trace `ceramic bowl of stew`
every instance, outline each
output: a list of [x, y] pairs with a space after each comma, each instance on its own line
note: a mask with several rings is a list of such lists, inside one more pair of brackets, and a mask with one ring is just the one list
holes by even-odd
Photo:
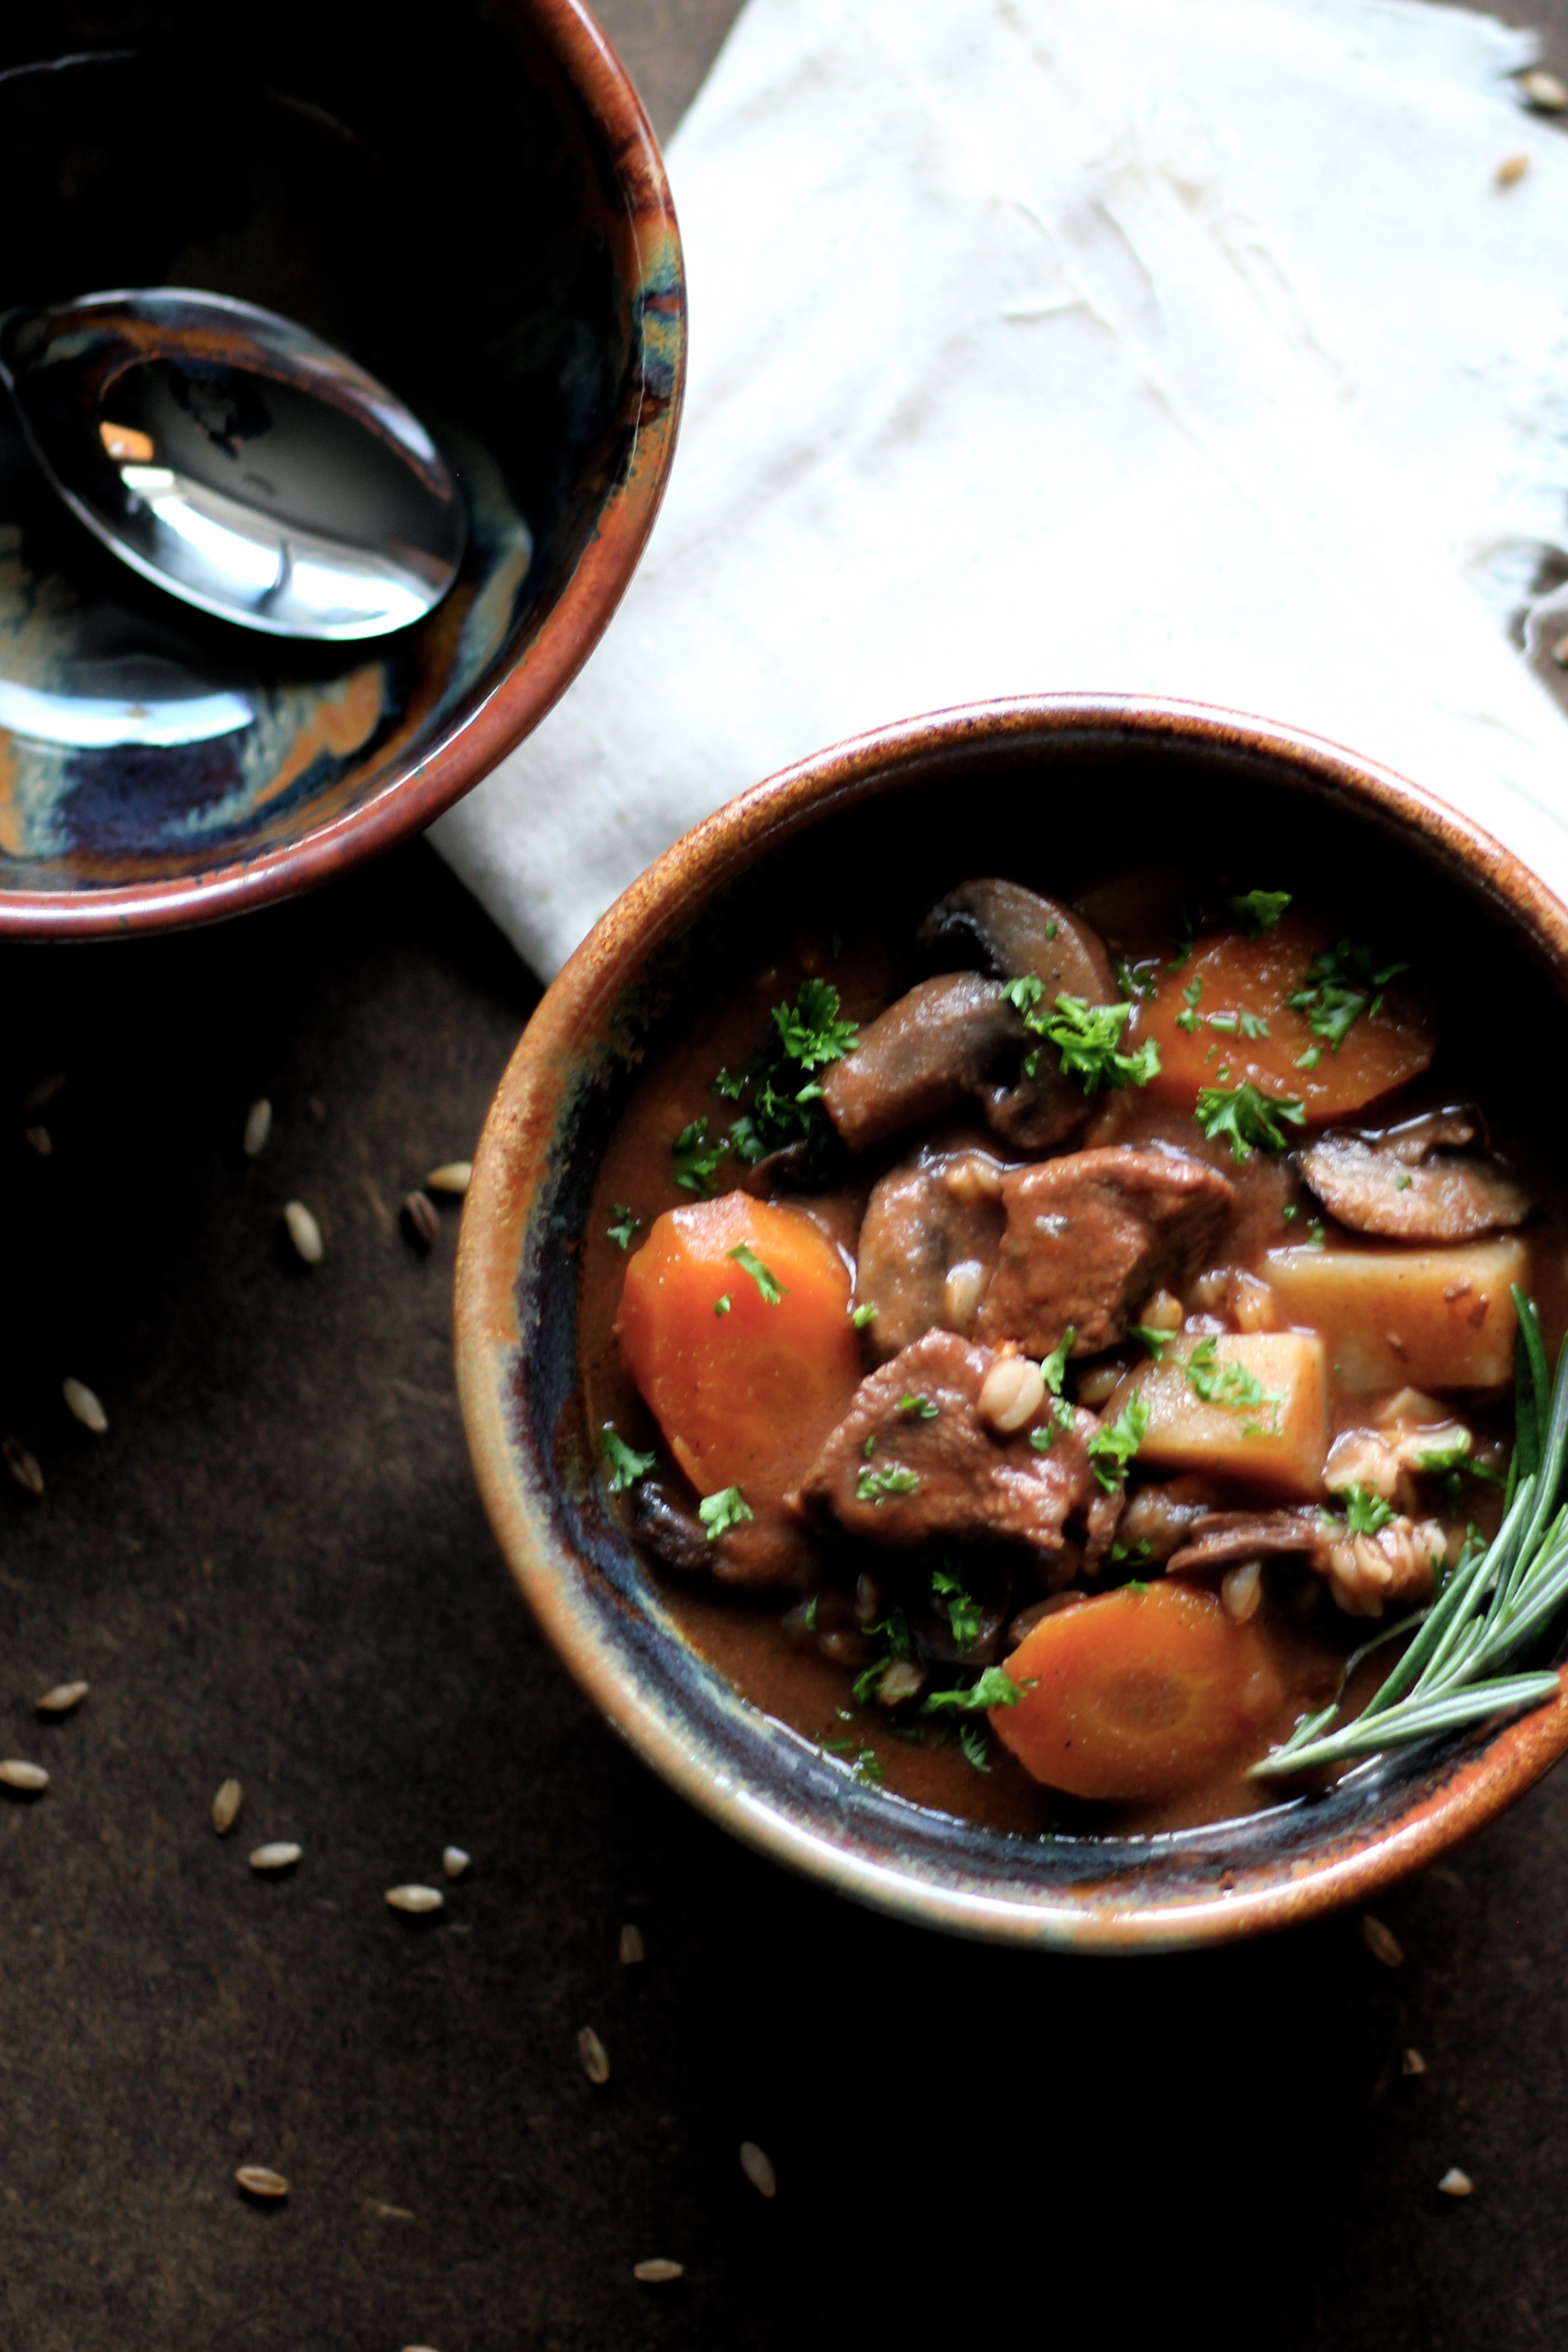
[[8, 413], [0, 416], [0, 935], [61, 938], [184, 924], [233, 913], [314, 884], [430, 823], [535, 726], [592, 650], [633, 572], [663, 492], [679, 415], [685, 361], [684, 288], [679, 235], [658, 149], [631, 83], [580, 0], [452, 0], [441, 9], [321, 0], [228, 16], [174, 0], [21, 0], [0, 23], [0, 179], [8, 222], [0, 310], [126, 286], [183, 285], [253, 302], [299, 322], [365, 366], [415, 410], [458, 476], [468, 545], [455, 588], [421, 624], [372, 643], [321, 646], [269, 638], [200, 614], [143, 582], [97, 544], [42, 481]]
[[1426, 1604], [1497, 1530], [1510, 1463], [1517, 1299], [1533, 1299], [1550, 1355], [1568, 1324], [1568, 1200], [1532, 1108], [1567, 1042], [1568, 912], [1513, 856], [1416, 785], [1286, 727], [1178, 702], [1049, 697], [937, 713], [836, 747], [740, 795], [654, 864], [600, 922], [550, 989], [506, 1072], [477, 1155], [458, 1255], [456, 1354], [466, 1430], [487, 1510], [519, 1586], [581, 1685], [648, 1764], [734, 1834], [847, 1895], [931, 1927], [1017, 1943], [1107, 1952], [1231, 1939], [1364, 1897], [1476, 1830], [1529, 1787], [1568, 1745], [1564, 1697], [1313, 1771], [1253, 1770], [1326, 1706], [1345, 1724], [1377, 1689]]

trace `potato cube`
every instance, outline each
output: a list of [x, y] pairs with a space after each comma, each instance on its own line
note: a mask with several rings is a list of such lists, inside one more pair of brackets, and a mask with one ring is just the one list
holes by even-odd
[[1137, 1457], [1140, 1467], [1173, 1472], [1212, 1471], [1296, 1496], [1313, 1498], [1319, 1494], [1329, 1434], [1326, 1351], [1317, 1337], [1283, 1331], [1222, 1335], [1210, 1340], [1181, 1337], [1164, 1350], [1163, 1362], [1141, 1365], [1105, 1407], [1105, 1419], [1113, 1419], [1131, 1394], [1140, 1397], [1149, 1416]]
[[1291, 1247], [1269, 1252], [1263, 1269], [1283, 1322], [1312, 1328], [1328, 1339], [1334, 1375], [1349, 1389], [1365, 1393], [1410, 1384], [1428, 1391], [1501, 1387], [1511, 1380], [1516, 1318], [1509, 1286], [1527, 1286], [1527, 1247], [1517, 1238], [1499, 1238], [1460, 1246], [1418, 1250]]

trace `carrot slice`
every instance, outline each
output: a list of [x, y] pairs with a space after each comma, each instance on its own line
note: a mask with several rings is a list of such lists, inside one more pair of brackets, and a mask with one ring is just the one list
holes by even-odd
[[1310, 982], [1312, 958], [1336, 943], [1340, 932], [1321, 919], [1291, 913], [1255, 940], [1229, 932], [1198, 940], [1189, 959], [1174, 971], [1161, 968], [1154, 994], [1137, 1004], [1128, 1030], [1128, 1051], [1149, 1034], [1157, 1040], [1162, 1067], [1150, 1087], [1151, 1095], [1191, 1109], [1200, 1087], [1251, 1083], [1269, 1094], [1295, 1098], [1314, 1124], [1343, 1117], [1415, 1077], [1430, 1064], [1437, 1044], [1432, 1023], [1411, 990], [1398, 978], [1388, 986], [1380, 1011], [1357, 1016], [1337, 1048], [1311, 1030], [1307, 1012], [1289, 1009], [1286, 999]]
[[1156, 1799], [1180, 1791], [1258, 1748], [1262, 1729], [1280, 1704], [1280, 1685], [1267, 1646], [1253, 1625], [1236, 1625], [1212, 1594], [1185, 1586], [1158, 1584], [1146, 1588], [1124, 1587], [1041, 1620], [1005, 1664], [1015, 1682], [1035, 1684], [1015, 1706], [991, 1710], [990, 1724], [1036, 1780], [1081, 1798], [1126, 1801]]
[[663, 1213], [627, 1266], [616, 1328], [624, 1361], [687, 1475], [703, 1495], [738, 1485], [752, 1506], [776, 1502], [796, 1480], [844, 1412], [864, 1370], [858, 1339], [848, 1317], [850, 1274], [837, 1248], [807, 1213], [737, 1192]]

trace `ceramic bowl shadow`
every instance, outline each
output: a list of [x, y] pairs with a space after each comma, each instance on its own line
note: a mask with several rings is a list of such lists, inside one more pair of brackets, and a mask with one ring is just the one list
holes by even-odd
[[1426, 938], [1463, 940], [1486, 1003], [1527, 1001], [1532, 1053], [1568, 1048], [1568, 912], [1509, 852], [1414, 785], [1323, 742], [1262, 721], [1174, 702], [1050, 697], [936, 714], [832, 749], [739, 797], [658, 860], [605, 917], [552, 986], [512, 1058], [488, 1118], [465, 1211], [457, 1283], [457, 1366], [468, 1444], [488, 1511], [513, 1575], [574, 1675], [643, 1759], [697, 1805], [759, 1849], [852, 1896], [922, 1924], [1005, 1941], [1108, 1952], [1237, 1938], [1361, 1898], [1471, 1832], [1527, 1789], [1568, 1746], [1568, 1701], [1360, 1767], [1323, 1795], [1287, 1797], [1266, 1811], [1202, 1830], [1142, 1837], [1008, 1834], [920, 1807], [873, 1786], [742, 1696], [689, 1643], [661, 1599], [658, 1579], [604, 1505], [577, 1374], [575, 1255], [599, 1160], [651, 1040], [780, 918], [815, 925], [832, 876], [851, 893], [867, 872], [911, 915], [967, 873], [1000, 872], [1062, 895], [1133, 862], [1214, 863], [1312, 890], [1314, 881], [1354, 919], [1359, 891], [1397, 887]]
[[368, 646], [311, 646], [272, 640], [196, 613], [135, 577], [74, 520], [38, 476], [0, 395], [0, 935], [58, 937], [189, 923], [229, 913], [314, 884], [432, 821], [535, 726], [591, 651], [633, 572], [662, 494], [679, 415], [686, 312], [679, 236], [658, 150], [632, 86], [580, 0], [273, 0], [263, 10], [217, 11], [187, 0], [13, 0], [0, 20], [0, 205], [9, 226], [0, 267], [0, 310], [122, 286], [182, 284], [253, 300], [299, 321], [370, 368], [422, 417], [458, 474], [470, 528], [459, 582], [425, 623]]

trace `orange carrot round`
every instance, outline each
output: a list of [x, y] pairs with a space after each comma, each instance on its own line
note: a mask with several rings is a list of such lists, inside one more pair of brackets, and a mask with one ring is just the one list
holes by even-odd
[[1106, 1800], [1153, 1800], [1178, 1792], [1249, 1753], [1280, 1702], [1281, 1690], [1267, 1648], [1254, 1626], [1235, 1624], [1211, 1593], [1182, 1585], [1127, 1586], [1043, 1619], [1005, 1663], [1015, 1682], [1035, 1684], [1015, 1706], [991, 1711], [991, 1726], [1037, 1780], [1079, 1797]]
[[737, 1192], [663, 1213], [627, 1266], [616, 1328], [624, 1361], [687, 1475], [703, 1495], [738, 1485], [751, 1505], [776, 1501], [795, 1481], [842, 1415], [863, 1371], [859, 1341], [848, 1316], [850, 1276], [837, 1247], [805, 1212]]
[[1235, 931], [1200, 939], [1178, 970], [1160, 969], [1154, 994], [1135, 1006], [1127, 1038], [1129, 1051], [1144, 1036], [1155, 1037], [1162, 1068], [1151, 1084], [1150, 1095], [1191, 1108], [1201, 1087], [1237, 1087], [1247, 1080], [1268, 1093], [1300, 1100], [1310, 1123], [1345, 1117], [1418, 1075], [1432, 1060], [1437, 1040], [1430, 1020], [1405, 982], [1397, 977], [1387, 986], [1380, 1011], [1361, 1013], [1337, 1047], [1312, 1030], [1308, 1011], [1289, 1009], [1286, 1000], [1311, 980], [1312, 959], [1337, 943], [1340, 932], [1321, 919], [1288, 913], [1274, 929], [1250, 940]]

